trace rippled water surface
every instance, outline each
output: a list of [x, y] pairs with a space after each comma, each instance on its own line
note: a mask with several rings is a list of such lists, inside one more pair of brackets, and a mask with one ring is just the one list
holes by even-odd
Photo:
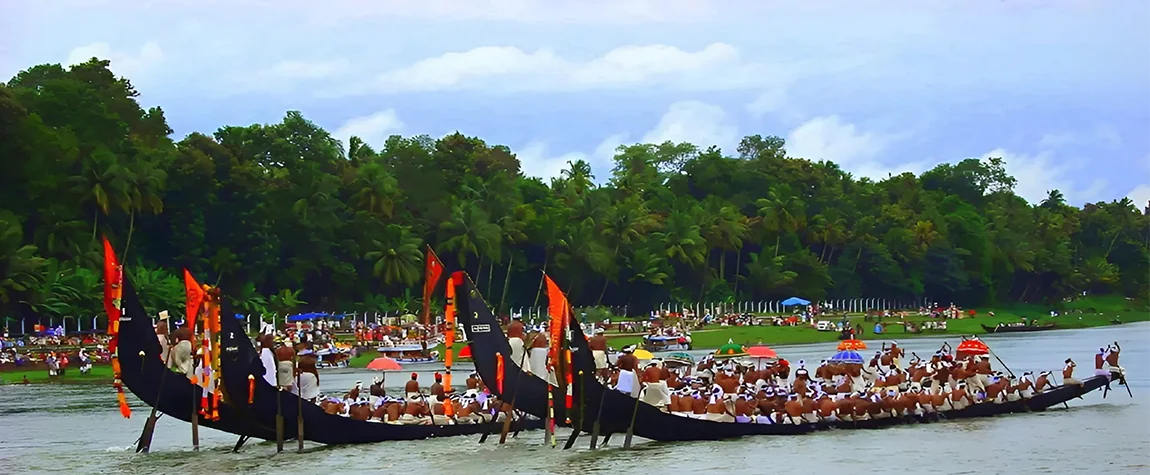
[[[286, 452], [276, 456], [274, 442], [249, 442], [238, 455], [230, 452], [236, 437], [202, 427], [200, 452], [190, 451], [190, 425], [171, 418], [161, 417], [150, 454], [138, 455], [131, 450], [149, 409], [131, 397], [133, 416], [129, 421], [119, 415], [112, 389], [102, 386], [0, 386], [0, 473], [245, 473], [258, 474], [383, 472], [401, 470], [416, 473], [550, 473], [557, 474], [731, 471], [742, 474], [773, 473], [929, 473], [978, 474], [1069, 473], [1150, 474], [1150, 324], [1131, 324], [1102, 328], [985, 337], [985, 341], [1016, 372], [1060, 369], [1064, 358], [1073, 357], [1080, 366], [1076, 376], [1083, 378], [1091, 374], [1096, 348], [1117, 340], [1124, 350], [1121, 363], [1127, 370], [1134, 399], [1119, 385], [1105, 399], [1099, 391], [1047, 412], [866, 431], [832, 431], [792, 437], [757, 437], [718, 442], [667, 443], [639, 442], [636, 450], [622, 451], [614, 438], [607, 450], [588, 451], [588, 438], [580, 438], [577, 450], [564, 451], [544, 446], [542, 431], [525, 432], [502, 447], [495, 443], [478, 444], [479, 436], [337, 447], [309, 444], [304, 454]], [[332, 370], [321, 374], [323, 390], [342, 393], [360, 379], [366, 384], [378, 374], [363, 370]], [[812, 363], [833, 353], [834, 344], [820, 344], [778, 348], [780, 355], [794, 362], [803, 359]], [[388, 386], [397, 390], [411, 371], [421, 371], [426, 385], [434, 366], [410, 365], [405, 372], [388, 374]], [[939, 348], [938, 338], [900, 341], [900, 346], [925, 356]], [[453, 374], [466, 377], [465, 365]]]

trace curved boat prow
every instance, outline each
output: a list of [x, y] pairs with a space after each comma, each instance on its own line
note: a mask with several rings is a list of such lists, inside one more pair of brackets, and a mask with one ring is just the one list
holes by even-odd
[[[160, 412], [186, 422], [191, 422], [194, 411], [198, 410], [202, 388], [194, 384], [185, 376], [168, 369], [161, 359], [161, 348], [149, 316], [143, 307], [129, 278], [123, 276], [122, 315], [119, 320], [119, 341], [118, 352], [124, 386], [146, 404], [155, 408]], [[274, 439], [274, 431], [258, 424], [227, 405], [220, 405], [218, 420], [201, 419], [197, 422], [203, 426], [247, 437], [269, 440]]]

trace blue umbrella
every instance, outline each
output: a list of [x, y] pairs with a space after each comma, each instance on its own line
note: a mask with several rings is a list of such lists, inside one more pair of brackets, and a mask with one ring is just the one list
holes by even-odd
[[787, 306], [802, 305], [809, 305], [810, 301], [801, 298], [795, 297], [791, 297], [781, 302], [781, 305], [785, 307]]
[[831, 358], [827, 359], [829, 363], [837, 363], [860, 364], [864, 364], [864, 359], [862, 355], [856, 351], [850, 350], [836, 352]]

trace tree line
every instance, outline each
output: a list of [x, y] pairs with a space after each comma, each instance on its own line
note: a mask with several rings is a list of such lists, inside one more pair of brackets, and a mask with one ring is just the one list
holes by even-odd
[[865, 297], [900, 299], [926, 298], [968, 306], [1022, 302], [1055, 303], [1085, 291], [1146, 299], [1150, 281], [1150, 220], [1127, 199], [1071, 207], [1057, 189], [1035, 206], [1016, 195], [1001, 158], [944, 163], [918, 176], [907, 172], [878, 181], [853, 176], [833, 163], [787, 156], [783, 138], [757, 135], [745, 137], [734, 152], [686, 143], [636, 144], [618, 147], [609, 176], [595, 177], [586, 161], [569, 162], [560, 177], [545, 181], [523, 175], [514, 150], [456, 132], [440, 138], [391, 136], [377, 150], [356, 136], [344, 144], [294, 110], [277, 123], [224, 127], [174, 140], [161, 107], [143, 109], [129, 80], [111, 73], [108, 61], [96, 59], [67, 68], [50, 63], [25, 69], [0, 88], [0, 219], [0, 313], [27, 317], [91, 315], [100, 311], [100, 235], [109, 235], [149, 308], [178, 308], [182, 298], [179, 269], [188, 268], [203, 281], [221, 283], [243, 312], [304, 310], [381, 311], [416, 308], [426, 245], [433, 246], [449, 269], [466, 269], [494, 307], [539, 305], [542, 271], [555, 278], [575, 305], [626, 305], [638, 312], [663, 302], [723, 302], [801, 297], [811, 300]]

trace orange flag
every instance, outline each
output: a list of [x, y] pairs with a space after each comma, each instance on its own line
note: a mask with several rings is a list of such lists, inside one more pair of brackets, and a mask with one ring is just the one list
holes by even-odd
[[118, 326], [121, 313], [122, 284], [123, 280], [122, 275], [123, 270], [109, 241], [106, 236], [103, 238], [104, 250], [104, 307], [108, 317], [108, 333], [112, 338], [109, 351], [115, 353], [117, 342], [115, 337], [118, 333]]
[[118, 357], [118, 335], [119, 321], [122, 314], [121, 310], [123, 286], [124, 281], [122, 268], [106, 235], [103, 239], [104, 249], [104, 302], [105, 310], [108, 316], [108, 335], [111, 337], [108, 344], [108, 349], [112, 356], [111, 361], [113, 372], [113, 386], [116, 390], [119, 409], [123, 417], [130, 418], [131, 410], [127, 403], [121, 378], [121, 372]]
[[443, 265], [431, 247], [427, 246], [425, 269], [425, 283], [423, 291], [423, 296], [421, 318], [421, 324], [426, 326], [430, 324], [430, 301], [443, 271]]
[[550, 337], [549, 359], [554, 363], [559, 361], [559, 351], [562, 346], [562, 338], [565, 334], [566, 327], [569, 323], [570, 314], [568, 302], [563, 293], [555, 282], [550, 277], [545, 275], [545, 279], [548, 293], [549, 309], [549, 313], [551, 317], [550, 328]]
[[194, 278], [187, 269], [184, 269], [184, 276], [186, 296], [186, 327], [195, 330], [195, 321], [201, 306], [205, 298], [205, 294], [202, 287]]

